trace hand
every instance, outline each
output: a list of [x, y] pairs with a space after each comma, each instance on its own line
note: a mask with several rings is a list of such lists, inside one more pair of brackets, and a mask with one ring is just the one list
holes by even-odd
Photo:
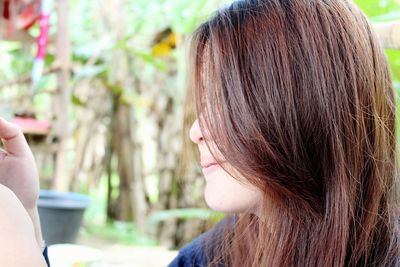
[[0, 150], [0, 183], [12, 190], [21, 202], [27, 211], [36, 210], [37, 201], [39, 193], [39, 183], [38, 174], [35, 161], [32, 153], [23, 134], [17, 125], [8, 122], [1, 118], [0, 119], [0, 137], [4, 146], [4, 150]]

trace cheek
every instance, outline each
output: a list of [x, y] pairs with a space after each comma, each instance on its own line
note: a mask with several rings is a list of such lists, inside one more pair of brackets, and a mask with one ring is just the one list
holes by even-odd
[[221, 168], [221, 169], [206, 177], [206, 183], [204, 195], [205, 195], [205, 201], [210, 208], [216, 211], [227, 213], [239, 213], [254, 209], [255, 209], [260, 202], [261, 198], [261, 194], [258, 189], [250, 185], [238, 182], [237, 180], [232, 177]]

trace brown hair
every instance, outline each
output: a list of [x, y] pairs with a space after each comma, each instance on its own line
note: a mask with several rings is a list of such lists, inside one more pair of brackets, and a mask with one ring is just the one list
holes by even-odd
[[399, 184], [396, 154], [396, 103], [386, 57], [364, 14], [349, 0], [250, 0], [235, 2], [201, 25], [193, 34], [191, 45], [192, 65], [190, 73], [190, 86], [194, 94], [200, 126], [215, 143], [223, 156], [245, 178], [265, 193], [261, 211], [257, 216], [250, 214], [238, 214], [235, 226], [225, 230], [217, 247], [210, 251], [210, 267], [222, 262], [227, 266], [400, 266], [399, 229]]

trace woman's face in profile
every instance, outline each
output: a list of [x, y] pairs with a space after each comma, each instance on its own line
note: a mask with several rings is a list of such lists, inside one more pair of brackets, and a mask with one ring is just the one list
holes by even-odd
[[[207, 204], [212, 210], [228, 213], [238, 213], [248, 211], [253, 211], [257, 208], [257, 204], [261, 202], [261, 191], [253, 185], [246, 183], [244, 178], [239, 176], [238, 178], [244, 182], [240, 182], [234, 178], [220, 166], [212, 155], [206, 144], [197, 119], [190, 128], [190, 139], [198, 145], [200, 156], [202, 171], [206, 182], [204, 195]], [[237, 173], [234, 168], [221, 158], [220, 160], [225, 169], [232, 173]], [[208, 145], [215, 151], [217, 151], [215, 145], [211, 140]]]

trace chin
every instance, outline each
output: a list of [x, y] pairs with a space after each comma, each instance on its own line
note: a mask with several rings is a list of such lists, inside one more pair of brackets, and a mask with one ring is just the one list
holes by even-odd
[[242, 213], [250, 210], [260, 202], [261, 198], [260, 191], [245, 184], [239, 182], [225, 173], [217, 171], [213, 176], [210, 175], [206, 177], [206, 182], [204, 190], [204, 198], [209, 208], [215, 211], [226, 213]]
[[205, 200], [208, 207], [214, 211], [220, 212], [228, 214], [239, 213], [244, 212], [245, 209], [232, 205], [228, 205], [233, 203], [232, 202], [228, 200], [219, 198], [215, 196], [210, 196], [206, 194], [205, 195]]

